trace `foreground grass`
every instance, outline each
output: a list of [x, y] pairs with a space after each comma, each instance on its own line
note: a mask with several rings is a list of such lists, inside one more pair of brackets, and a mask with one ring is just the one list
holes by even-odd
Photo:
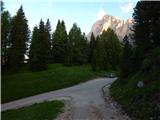
[[51, 102], [47, 102], [31, 105], [31, 106], [18, 109], [5, 111], [1, 113], [2, 120], [52, 120], [56, 118], [59, 112], [61, 112], [63, 106], [64, 106], [63, 102], [57, 101], [53, 101]]
[[130, 115], [133, 120], [160, 120], [160, 81], [155, 81], [148, 83], [150, 84], [145, 84], [143, 88], [139, 88], [137, 87], [137, 83], [140, 79], [139, 77], [135, 76], [134, 77], [127, 79], [128, 82], [123, 82], [120, 80], [115, 81], [112, 85], [110, 89], [111, 89], [111, 94], [115, 99], [117, 102], [121, 104], [123, 109]]
[[37, 72], [30, 72], [26, 67], [22, 68], [19, 72], [13, 74], [9, 73], [3, 73], [2, 76], [2, 103], [7, 102], [21, 98], [28, 97], [26, 96], [31, 96], [37, 94], [50, 91], [59, 89], [67, 87], [72, 86], [81, 82], [83, 82], [96, 77], [104, 74], [104, 72], [92, 72], [91, 67], [88, 65], [80, 66], [66, 67], [60, 64], [51, 64], [50, 66], [49, 64], [49, 69], [45, 71]]

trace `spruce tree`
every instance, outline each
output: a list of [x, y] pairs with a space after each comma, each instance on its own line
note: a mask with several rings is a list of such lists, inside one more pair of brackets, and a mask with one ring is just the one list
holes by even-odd
[[90, 63], [93, 55], [93, 52], [95, 48], [96, 42], [95, 37], [93, 33], [93, 31], [91, 34], [89, 48], [89, 52], [90, 50], [89, 55], [89, 61]]
[[69, 45], [71, 46], [70, 49], [71, 49], [69, 54], [70, 58], [68, 58], [72, 61], [70, 61], [72, 65], [79, 65], [87, 63], [88, 55], [87, 44], [87, 40], [84, 34], [82, 35], [80, 28], [77, 26], [78, 25], [74, 23], [72, 28], [71, 29], [69, 33]]
[[27, 22], [22, 6], [21, 6], [16, 15], [17, 16], [14, 16], [11, 22], [11, 31], [10, 36], [11, 42], [11, 46], [9, 58], [10, 66], [13, 69], [18, 69], [24, 62], [24, 54], [26, 53], [27, 47], [27, 43], [29, 40], [29, 30]]
[[48, 18], [45, 26], [47, 37], [47, 39], [46, 39], [48, 43], [48, 46], [47, 44], [46, 48], [48, 52], [47, 54], [48, 58], [48, 63], [51, 63], [53, 58], [51, 52], [51, 43], [52, 45], [51, 40], [51, 25], [49, 20]]
[[66, 29], [64, 21], [60, 22], [60, 20], [58, 20], [58, 21], [55, 32], [54, 32], [52, 36], [54, 37], [52, 37], [53, 39], [53, 47], [52, 51], [54, 59], [54, 62], [57, 63], [64, 63], [65, 59], [66, 50], [67, 42], [68, 41]]
[[36, 25], [33, 29], [32, 38], [30, 47], [29, 56], [30, 59], [29, 60], [30, 69], [33, 71], [34, 71], [38, 70], [40, 66], [39, 65], [39, 58], [40, 54], [39, 50], [40, 52], [39, 48], [41, 43], [40, 44], [39, 37], [39, 30], [37, 26]]
[[105, 60], [106, 56], [106, 51], [105, 46], [105, 42], [101, 37], [101, 35], [99, 39], [97, 42], [97, 46], [96, 46], [98, 57], [98, 70], [103, 70], [107, 67], [105, 66], [106, 64], [105, 65], [106, 58]]
[[8, 61], [9, 57], [8, 59], [9, 53], [9, 49], [11, 44], [10, 37], [10, 29], [11, 19], [10, 15], [8, 11], [4, 11], [3, 3], [1, 0], [1, 61], [2, 69], [6, 68], [7, 66], [8, 68]]
[[123, 40], [124, 44], [123, 53], [122, 54], [120, 66], [120, 77], [123, 78], [127, 78], [132, 72], [132, 66], [133, 68], [132, 64], [133, 64], [132, 58], [133, 52], [133, 48], [130, 44], [128, 40], [128, 38], [126, 35]]
[[103, 47], [99, 45], [101, 45], [100, 36], [97, 36], [95, 40], [94, 47], [93, 46], [92, 51], [91, 60], [90, 58], [91, 62], [92, 70], [95, 71], [100, 71], [104, 68], [102, 68], [102, 61], [103, 63], [102, 59], [103, 60], [102, 56], [103, 56], [101, 53], [101, 48], [104, 50], [104, 48], [102, 48]]
[[[93, 58], [92, 56], [91, 62], [93, 70], [95, 70], [95, 68], [100, 71], [101, 70], [105, 70], [112, 69], [114, 70], [118, 68], [119, 67], [121, 52], [121, 46], [117, 36], [114, 32], [114, 31], [109, 28], [108, 29], [107, 31], [103, 31], [101, 35], [100, 36], [96, 38], [96, 46], [94, 50], [93, 48], [94, 53]], [[96, 63], [94, 66], [93, 63]]]
[[98, 54], [96, 49], [93, 49], [93, 53], [91, 57], [91, 62], [92, 70], [94, 71], [98, 71]]
[[154, 48], [159, 46], [160, 44], [160, 36], [159, 38], [160, 31], [159, 33], [160, 26], [160, 22], [159, 18], [160, 14], [160, 4], [157, 0], [157, 2], [145, 1], [141, 1], [137, 2], [136, 6], [134, 9], [133, 18], [135, 22], [134, 23], [133, 27], [136, 50], [134, 54], [134, 64], [135, 62], [134, 71], [140, 70], [139, 69], [142, 64], [143, 60], [148, 52]]
[[81, 36], [80, 42], [79, 46], [80, 45], [81, 56], [79, 56], [79, 58], [80, 64], [84, 64], [88, 63], [88, 58], [89, 54], [88, 43], [87, 39], [85, 35], [85, 34], [84, 32]]
[[39, 26], [39, 30], [36, 26], [33, 31], [31, 46], [30, 49], [30, 67], [32, 71], [37, 71], [46, 70], [48, 66], [48, 54], [50, 49], [48, 49], [49, 47], [48, 39], [48, 35], [47, 35], [45, 26], [43, 21], [41, 19]]
[[111, 65], [111, 69], [117, 69], [115, 68], [119, 67], [120, 60], [121, 54], [122, 49], [118, 38], [116, 34], [112, 29], [108, 28], [107, 33], [108, 36], [107, 37], [106, 42], [107, 46], [106, 44], [107, 48], [106, 46], [107, 54], [107, 56], [109, 60], [109, 64]]

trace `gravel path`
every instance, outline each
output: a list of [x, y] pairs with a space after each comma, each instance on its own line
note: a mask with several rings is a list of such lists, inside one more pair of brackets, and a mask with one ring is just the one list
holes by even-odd
[[[10, 103], [2, 104], [2, 111], [9, 109], [12, 109], [21, 107], [33, 104], [34, 103], [42, 102], [48, 100], [62, 100], [66, 103], [65, 104], [64, 112], [61, 114], [59, 116], [56, 120], [130, 120], [127, 116], [120, 114], [119, 110], [115, 107], [114, 106], [110, 100], [111, 99], [105, 99], [109, 101], [105, 101], [103, 94], [102, 89], [103, 86], [111, 84], [115, 79], [111, 78], [99, 78], [94, 80], [93, 80], [71, 87], [55, 91], [50, 91], [52, 92], [45, 93], [31, 97], [26, 98], [11, 102]], [[110, 93], [109, 92], [105, 92], [106, 96]], [[108, 87], [104, 89], [107, 91]]]

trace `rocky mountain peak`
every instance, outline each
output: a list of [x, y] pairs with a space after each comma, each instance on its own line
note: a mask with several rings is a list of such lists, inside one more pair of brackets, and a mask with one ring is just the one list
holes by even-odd
[[96, 37], [102, 33], [103, 31], [108, 29], [109, 28], [113, 29], [117, 35], [121, 42], [123, 40], [124, 36], [129, 34], [130, 32], [131, 34], [131, 31], [129, 27], [132, 26], [133, 23], [131, 18], [127, 19], [128, 20], [123, 20], [118, 18], [111, 15], [106, 15], [101, 19], [96, 21], [93, 25], [89, 34], [87, 36], [89, 40], [90, 38], [90, 36], [92, 32], [93, 32]]

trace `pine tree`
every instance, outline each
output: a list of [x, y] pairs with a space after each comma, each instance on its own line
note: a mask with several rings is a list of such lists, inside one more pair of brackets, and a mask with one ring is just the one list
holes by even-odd
[[97, 58], [98, 60], [98, 55], [96, 49], [93, 49], [93, 53], [91, 57], [91, 62], [92, 70], [94, 71], [98, 71], [98, 62]]
[[27, 47], [27, 43], [29, 40], [29, 30], [26, 18], [24, 13], [23, 10], [22, 6], [21, 6], [16, 15], [17, 16], [14, 16], [11, 22], [11, 31], [10, 35], [11, 41], [11, 46], [9, 58], [10, 66], [12, 69], [16, 69], [20, 67], [24, 62], [24, 54], [26, 53]]
[[4, 2], [2, 0], [0, 1], [1, 3], [1, 12], [3, 12], [4, 8]]
[[49, 19], [48, 18], [45, 26], [47, 36], [47, 40], [48, 44], [46, 48], [48, 52], [47, 54], [48, 58], [48, 63], [51, 63], [52, 62], [52, 58], [51, 47], [51, 43], [52, 45], [51, 40], [51, 32], [50, 34], [51, 30], [51, 27]]
[[40, 51], [39, 53], [40, 49], [39, 51], [40, 46], [41, 42], [40, 44], [39, 37], [39, 30], [36, 25], [33, 30], [32, 37], [31, 45], [30, 46], [29, 56], [30, 60], [29, 58], [30, 69], [33, 71], [37, 71], [35, 70], [39, 69], [40, 65], [39, 67], [39, 61]]
[[133, 52], [133, 48], [130, 44], [128, 40], [128, 38], [126, 35], [123, 40], [124, 42], [124, 46], [122, 56], [121, 58], [120, 71], [121, 69], [120, 73], [120, 77], [122, 78], [126, 78], [132, 73], [132, 69], [133, 65], [132, 67], [133, 62], [132, 60]]
[[94, 71], [100, 71], [104, 69], [104, 64], [105, 58], [104, 60], [105, 56], [105, 52], [104, 41], [98, 36], [97, 36], [95, 44], [95, 48], [93, 50], [93, 54], [91, 60], [91, 64], [93, 72]]
[[84, 32], [81, 36], [80, 43], [79, 44], [80, 48], [81, 56], [79, 56], [79, 58], [80, 64], [84, 64], [88, 63], [88, 58], [89, 52], [87, 39], [85, 35], [85, 34]]
[[108, 35], [106, 40], [107, 44], [106, 42], [107, 46], [106, 48], [107, 50], [107, 54], [109, 61], [110, 66], [111, 64], [111, 69], [117, 69], [115, 68], [119, 67], [121, 52], [122, 51], [120, 43], [118, 38], [116, 34], [112, 29], [108, 28], [107, 33]]
[[60, 20], [58, 20], [58, 21], [55, 32], [53, 34], [53, 47], [52, 51], [54, 59], [54, 62], [59, 63], [64, 63], [65, 59], [66, 49], [67, 41], [68, 41], [66, 29], [64, 21], [60, 22]]
[[73, 65], [79, 65], [87, 63], [88, 58], [88, 54], [87, 45], [88, 47], [87, 42], [87, 40], [84, 34], [82, 35], [80, 28], [75, 24], [73, 24], [73, 26], [70, 31], [69, 34], [69, 44], [67, 45], [70, 45], [70, 49], [69, 52], [70, 50], [69, 57], [71, 58], [67, 58], [71, 60], [70, 63]]
[[134, 37], [136, 45], [135, 44], [136, 48], [134, 55], [134, 61], [135, 65], [134, 67], [135, 71], [139, 70], [139, 69], [142, 64], [143, 60], [148, 52], [154, 48], [159, 46], [160, 44], [160, 36], [159, 38], [160, 31], [159, 33], [160, 26], [159, 22], [160, 22], [159, 18], [160, 14], [160, 4], [157, 0], [157, 2], [145, 1], [139, 1], [134, 9], [133, 18], [135, 22], [134, 23], [133, 29], [134, 31]]
[[2, 69], [3, 69], [7, 67], [8, 67], [8, 61], [9, 49], [11, 44], [9, 33], [10, 35], [10, 29], [11, 19], [10, 15], [8, 11], [4, 11], [3, 3], [1, 0], [1, 61]]
[[37, 71], [46, 70], [48, 66], [48, 55], [50, 51], [49, 46], [48, 39], [48, 35], [47, 35], [45, 26], [43, 21], [41, 19], [39, 26], [39, 30], [36, 26], [33, 31], [31, 46], [30, 49], [30, 67], [32, 71]]
[[93, 31], [91, 34], [89, 48], [90, 51], [89, 56], [89, 61], [90, 63], [93, 55], [93, 52], [95, 48], [96, 42], [95, 37], [93, 33]]
[[[95, 70], [95, 68], [100, 71], [101, 70], [105, 70], [112, 69], [114, 70], [118, 68], [119, 67], [121, 52], [121, 46], [117, 36], [114, 32], [114, 31], [109, 28], [108, 29], [107, 31], [103, 31], [101, 35], [100, 36], [96, 38], [96, 46], [94, 50], [93, 48], [94, 53], [93, 58], [92, 56], [91, 62], [93, 70]], [[95, 63], [95, 65], [92, 64]]]

